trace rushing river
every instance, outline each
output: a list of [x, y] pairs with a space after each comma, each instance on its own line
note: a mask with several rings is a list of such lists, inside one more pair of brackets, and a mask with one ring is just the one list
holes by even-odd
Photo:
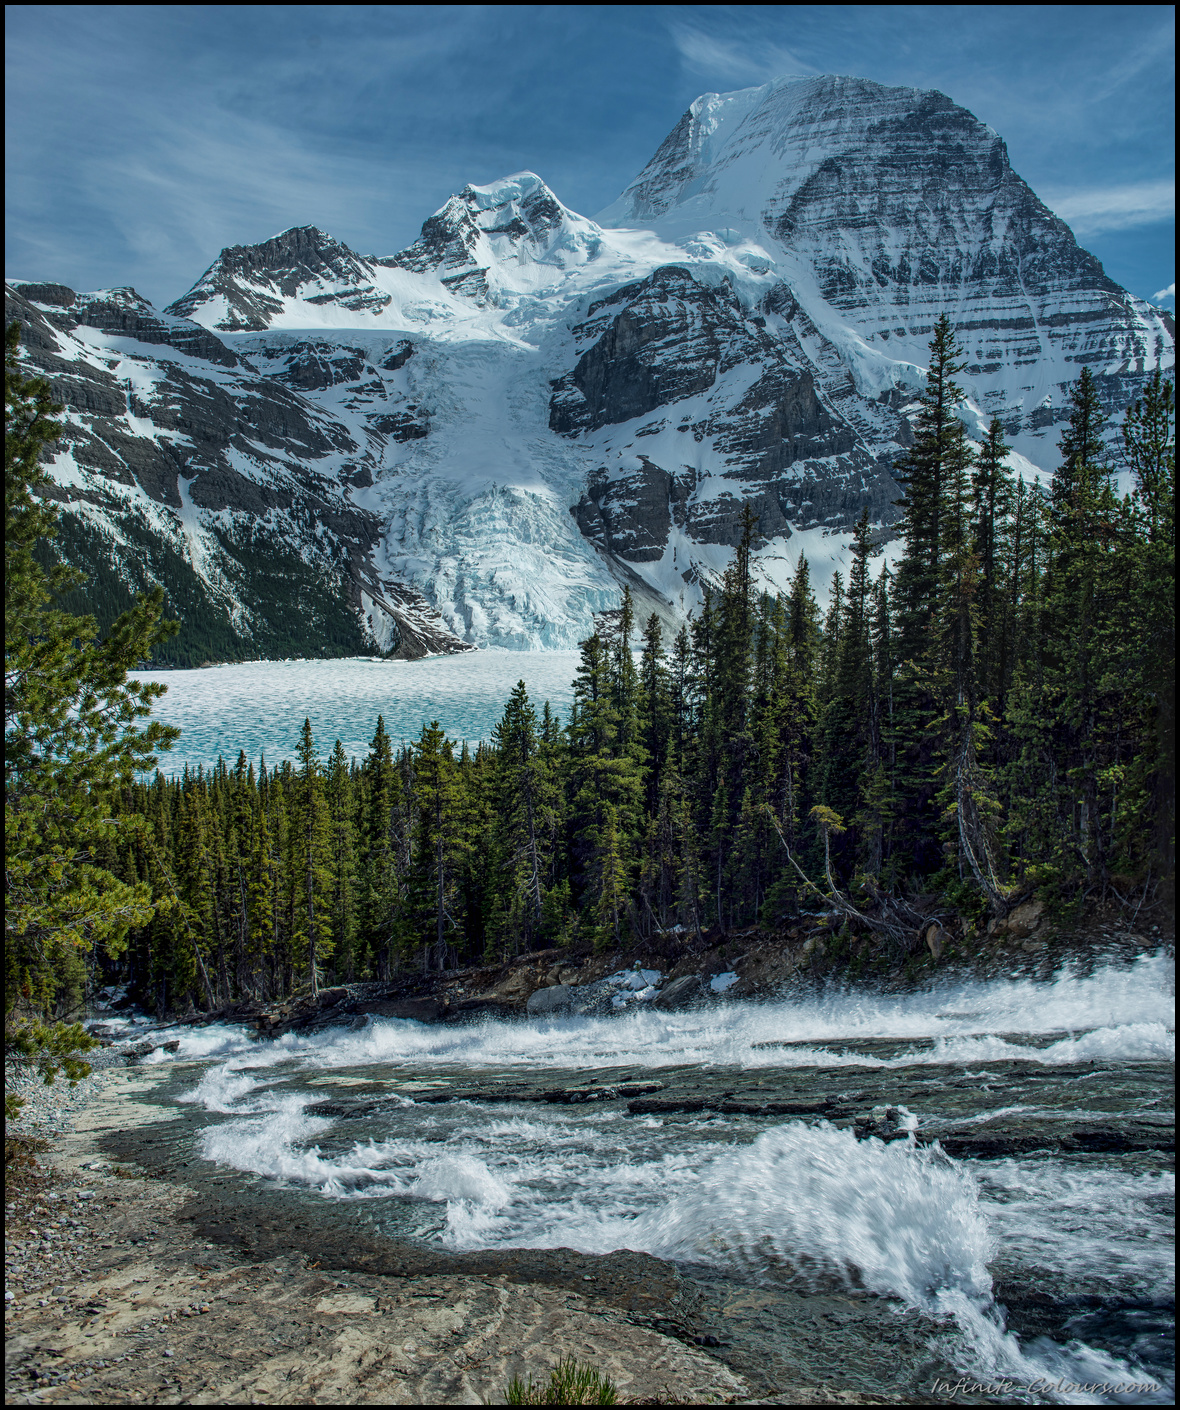
[[[615, 1015], [433, 1025], [379, 1019], [360, 1029], [261, 1042], [231, 1028], [180, 1029], [181, 1058], [206, 1064], [176, 1095], [197, 1122], [190, 1139], [206, 1165], [266, 1184], [386, 1236], [452, 1251], [511, 1249], [636, 1250], [670, 1260], [707, 1293], [735, 1368], [760, 1367], [764, 1393], [786, 1392], [811, 1351], [798, 1321], [809, 1300], [830, 1309], [821, 1374], [829, 1386], [935, 1399], [938, 1374], [1011, 1385], [978, 1398], [1037, 1403], [1170, 1403], [1174, 1181], [1166, 1143], [1174, 1052], [1172, 964], [1158, 956], [1051, 981], [959, 982], [908, 995], [841, 991], [667, 1014], [636, 1004]], [[774, 1094], [826, 1103], [824, 1116], [755, 1115], [747, 1097]], [[607, 1099], [579, 1103], [553, 1094], [573, 1085], [580, 1093], [596, 1083]], [[985, 1136], [1002, 1131], [1019, 1153], [989, 1156]], [[1156, 1389], [1071, 1390], [1060, 1385], [1153, 1383]], [[957, 1159], [931, 1140], [942, 1132], [948, 1149], [976, 1150]]]

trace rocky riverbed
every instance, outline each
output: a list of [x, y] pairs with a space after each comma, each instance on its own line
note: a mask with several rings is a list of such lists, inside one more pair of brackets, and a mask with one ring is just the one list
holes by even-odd
[[[521, 1268], [504, 1258], [467, 1271], [405, 1249], [396, 1252], [300, 1221], [265, 1219], [262, 1203], [197, 1169], [191, 1181], [155, 1162], [170, 1142], [172, 1107], [157, 1098], [183, 1071], [139, 1068], [89, 1080], [26, 1123], [54, 1138], [10, 1179], [6, 1207], [6, 1403], [151, 1404], [451, 1404], [496, 1402], [513, 1374], [543, 1379], [560, 1354], [575, 1354], [611, 1374], [627, 1399], [687, 1403], [750, 1401], [746, 1384], [691, 1341], [659, 1330], [652, 1308], [685, 1321], [692, 1313], [674, 1270], [640, 1258], [588, 1275], [580, 1271], [596, 1259]], [[822, 1398], [818, 1391], [799, 1388], [803, 1400]]]
[[[957, 1400], [1165, 1404], [1171, 1396], [1172, 968], [1164, 954], [1002, 980], [954, 977], [911, 989], [798, 988], [760, 999], [733, 997], [743, 978], [732, 950], [711, 974], [699, 962], [688, 1006], [659, 1006], [678, 976], [639, 966], [573, 972], [532, 962], [507, 1018], [490, 1009], [427, 1021], [376, 1014], [300, 1017], [272, 1040], [254, 1022], [143, 1032], [103, 1050], [90, 1104], [72, 1117], [64, 1088], [50, 1089], [60, 1199], [11, 1209], [10, 1397], [118, 1400], [451, 1403], [494, 1399], [514, 1372], [542, 1376], [560, 1353], [598, 1359], [632, 1400], [938, 1403], [962, 1377], [983, 1387]], [[330, 1013], [365, 995], [328, 996]]]

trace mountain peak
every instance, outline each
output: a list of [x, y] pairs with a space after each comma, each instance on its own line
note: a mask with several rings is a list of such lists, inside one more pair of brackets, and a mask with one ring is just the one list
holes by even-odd
[[300, 298], [313, 302], [327, 294], [361, 298], [369, 306], [389, 299], [372, 288], [371, 272], [364, 260], [348, 247], [318, 227], [311, 225], [290, 227], [260, 244], [226, 247], [188, 293], [168, 307], [168, 313], [192, 319], [220, 331], [259, 331], [270, 326], [291, 299]]
[[762, 86], [723, 94], [707, 93], [696, 98], [650, 161], [613, 204], [597, 216], [603, 226], [684, 224], [720, 214], [758, 228], [767, 205], [784, 201], [828, 158], [853, 153], [869, 129], [883, 122], [899, 122], [919, 114], [957, 113], [993, 140], [996, 134], [939, 91], [887, 86], [858, 76], [824, 75], [778, 78]]
[[496, 300], [496, 286], [514, 283], [506, 267], [547, 263], [561, 265], [580, 264], [593, 257], [600, 241], [595, 225], [564, 206], [540, 177], [530, 171], [522, 171], [482, 186], [468, 184], [423, 224], [419, 239], [403, 251], [378, 263], [419, 273], [436, 273], [450, 291], [482, 305]]

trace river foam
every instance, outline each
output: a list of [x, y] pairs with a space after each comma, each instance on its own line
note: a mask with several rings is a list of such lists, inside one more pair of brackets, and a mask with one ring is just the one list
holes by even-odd
[[[992, 1283], [1007, 1268], [1052, 1289], [1080, 1280], [1117, 1298], [1156, 1304], [1174, 1285], [1171, 1253], [1159, 1236], [1159, 1211], [1175, 1189], [1171, 1175], [1059, 1160], [953, 1161], [935, 1147], [865, 1139], [823, 1122], [750, 1123], [722, 1114], [675, 1121], [599, 1107], [507, 1107], [460, 1101], [420, 1106], [388, 1090], [367, 1141], [343, 1135], [334, 1120], [305, 1112], [338, 1072], [345, 1085], [401, 1072], [503, 1074], [525, 1071], [681, 1067], [902, 1067], [981, 1064], [1018, 1057], [1047, 1069], [1094, 1060], [1135, 1063], [1172, 1057], [1171, 964], [1158, 956], [1134, 964], [1040, 981], [950, 982], [922, 993], [874, 994], [856, 990], [668, 1014], [633, 1007], [614, 1016], [502, 1020], [443, 1026], [377, 1019], [361, 1030], [251, 1042], [240, 1031], [212, 1028], [183, 1036], [180, 1056], [216, 1058], [186, 1098], [211, 1116], [197, 1149], [215, 1163], [318, 1191], [327, 1199], [360, 1201], [380, 1221], [383, 1207], [408, 1232], [458, 1251], [499, 1247], [572, 1248], [593, 1254], [629, 1248], [742, 1278], [821, 1288], [843, 1287], [897, 1299], [952, 1329], [953, 1360], [972, 1376], [1077, 1383], [1142, 1379], [1134, 1364], [1083, 1340], [1020, 1339], [1008, 1331]], [[1166, 1401], [1168, 1392], [1122, 1395], [1047, 1389], [1033, 1400], [1081, 1403]], [[887, 1037], [903, 1044], [886, 1058], [842, 1049], [842, 1043]], [[1091, 1089], [1082, 1074], [1072, 1120], [1082, 1116]]]
[[[488, 1018], [465, 1024], [429, 1025], [406, 1020], [373, 1020], [362, 1030], [335, 1030], [308, 1036], [289, 1034], [261, 1045], [241, 1028], [176, 1029], [181, 1058], [249, 1056], [249, 1066], [259, 1068], [291, 1062], [324, 1069], [381, 1064], [481, 1070], [511, 1066], [564, 1068], [659, 1067], [682, 1065], [757, 1067], [899, 1066], [1020, 1059], [1052, 1065], [1098, 1060], [1174, 1060], [1174, 964], [1163, 956], [1146, 956], [1128, 966], [1107, 966], [1083, 976], [1068, 968], [1051, 980], [948, 981], [924, 991], [886, 994], [834, 987], [822, 993], [759, 1003], [728, 1003], [674, 1014], [636, 1006], [605, 1017], [559, 1016], [521, 1020]], [[886, 1059], [840, 1047], [870, 1039], [911, 1040], [914, 1046]], [[1062, 1034], [1047, 1045], [1031, 1046], [1020, 1039]], [[152, 1055], [155, 1061], [170, 1060], [162, 1051]]]

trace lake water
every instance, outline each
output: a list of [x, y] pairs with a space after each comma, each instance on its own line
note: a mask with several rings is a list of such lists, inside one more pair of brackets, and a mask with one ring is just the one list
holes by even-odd
[[220, 755], [232, 766], [241, 748], [256, 766], [261, 753], [270, 765], [295, 756], [303, 720], [309, 717], [320, 754], [326, 757], [339, 737], [348, 756], [365, 757], [380, 713], [395, 743], [419, 737], [423, 724], [437, 719], [450, 738], [474, 743], [490, 737], [514, 686], [523, 678], [539, 714], [546, 699], [564, 718], [573, 696], [572, 685], [580, 658], [578, 651], [522, 652], [487, 649], [408, 662], [372, 658], [246, 662], [197, 669], [131, 673], [137, 678], [164, 682], [169, 691], [157, 704], [154, 717], [183, 730], [175, 749], [161, 756], [160, 767], [165, 773], [214, 764]]
[[[934, 1378], [958, 1375], [1016, 1387], [970, 1397], [1012, 1403], [1171, 1403], [1174, 1178], [1167, 1149], [1174, 1045], [1171, 962], [1159, 956], [1048, 980], [946, 981], [926, 991], [898, 995], [834, 989], [668, 1014], [638, 1001], [615, 1014], [441, 1024], [369, 1018], [360, 1028], [260, 1042], [240, 1028], [176, 1029], [181, 1051], [152, 1058], [178, 1067], [170, 1099], [189, 1122], [171, 1159], [270, 1191], [302, 1220], [343, 1219], [357, 1231], [447, 1250], [637, 1250], [672, 1262], [703, 1291], [725, 1332], [719, 1357], [780, 1395], [803, 1373], [893, 1398], [931, 1397]], [[628, 1106], [627, 1099], [553, 1105], [556, 1086], [638, 1080], [705, 1101]], [[788, 1120], [723, 1098], [824, 1092], [829, 1116]], [[1024, 1133], [1017, 1154], [947, 1155], [981, 1136]], [[865, 1139], [860, 1123], [886, 1111], [900, 1124], [893, 1136]]]

